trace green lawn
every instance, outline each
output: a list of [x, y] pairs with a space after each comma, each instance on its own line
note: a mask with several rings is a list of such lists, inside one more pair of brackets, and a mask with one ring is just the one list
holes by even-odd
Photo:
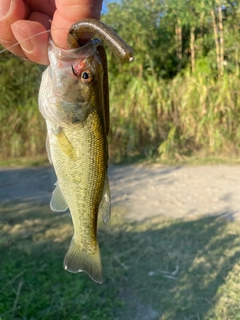
[[113, 207], [112, 218], [108, 226], [99, 225], [99, 241], [101, 250], [105, 282], [101, 285], [95, 284], [85, 273], [71, 274], [63, 270], [62, 263], [73, 232], [70, 215], [66, 213], [52, 213], [48, 206], [31, 207], [27, 204], [15, 204], [0, 208], [0, 320], [20, 319], [25, 320], [91, 319], [128, 320], [160, 319], [164, 320], [217, 319], [221, 320], [240, 319], [240, 223], [230, 222], [221, 217], [205, 217], [193, 220], [155, 218], [136, 223], [125, 218], [125, 208]]

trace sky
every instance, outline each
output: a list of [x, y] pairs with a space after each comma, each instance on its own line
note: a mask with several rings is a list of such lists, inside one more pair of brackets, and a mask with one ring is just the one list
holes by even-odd
[[107, 8], [107, 3], [112, 2], [116, 2], [118, 1], [110, 0], [103, 0], [102, 12], [103, 14], [107, 13], [108, 9]]
[[107, 0], [104, 0], [103, 2], [102, 9], [102, 13], [106, 13], [107, 11], [107, 7], [106, 3], [107, 5]]

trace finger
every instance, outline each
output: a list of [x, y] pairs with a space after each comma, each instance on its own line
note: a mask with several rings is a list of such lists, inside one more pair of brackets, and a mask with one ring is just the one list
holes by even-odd
[[87, 18], [100, 19], [100, 15], [102, 6], [102, 0], [82, 0], [79, 4], [79, 0], [56, 0], [56, 5], [57, 9], [55, 13], [53, 18], [51, 30], [52, 38], [56, 46], [61, 47], [66, 49], [68, 48], [67, 41], [67, 35], [68, 31], [72, 24], [79, 20]]
[[46, 32], [46, 29], [42, 23], [35, 21], [27, 21], [21, 20], [16, 22], [12, 25], [12, 29], [14, 36], [20, 44], [21, 47], [26, 57], [32, 61], [41, 64], [45, 64], [45, 65], [49, 64], [47, 49], [48, 47], [48, 32]]
[[31, 11], [35, 12], [39, 12], [52, 17], [56, 9], [55, 2], [55, 0], [24, 0], [26, 4], [27, 4], [30, 9], [31, 7]]
[[[16, 21], [20, 19], [25, 19], [29, 16], [30, 12], [30, 11], [27, 5], [21, 0], [1, 0], [0, 3], [0, 42], [3, 46], [7, 48], [7, 49], [13, 45], [17, 42], [12, 32], [11, 25]], [[17, 45], [10, 49], [9, 50], [17, 55], [24, 57], [26, 56], [19, 45]]]

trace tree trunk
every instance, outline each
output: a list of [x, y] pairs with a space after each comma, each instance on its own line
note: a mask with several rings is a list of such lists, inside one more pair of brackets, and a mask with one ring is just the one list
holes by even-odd
[[219, 1], [217, 0], [216, 1], [216, 2], [218, 5], [218, 17], [219, 35], [219, 53], [220, 71], [220, 75], [222, 75], [224, 70], [224, 46], [223, 29], [223, 23], [222, 12], [222, 8]]
[[200, 49], [199, 47], [200, 51], [200, 54], [203, 55], [204, 41], [204, 20], [205, 16], [204, 11], [205, 13], [204, 6], [204, 1], [202, 0], [201, 2], [201, 6], [200, 23]]
[[178, 68], [177, 66], [178, 72], [181, 68], [182, 60], [182, 28], [179, 20], [178, 18], [177, 25], [175, 28], [176, 40], [177, 52], [178, 64]]
[[217, 26], [216, 21], [214, 10], [211, 10], [212, 23], [213, 27], [214, 36], [216, 51], [216, 57], [218, 72], [219, 75], [220, 73], [220, 51], [218, 39], [218, 30]]
[[235, 64], [236, 70], [235, 73], [236, 71], [236, 76], [239, 76], [239, 52], [238, 48], [235, 48]]
[[195, 28], [193, 27], [191, 27], [190, 34], [190, 43], [191, 59], [191, 71], [194, 72], [195, 70]]

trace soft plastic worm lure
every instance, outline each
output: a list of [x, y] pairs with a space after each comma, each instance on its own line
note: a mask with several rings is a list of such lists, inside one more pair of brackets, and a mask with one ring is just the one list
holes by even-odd
[[100, 21], [92, 19], [86, 19], [75, 23], [72, 25], [68, 33], [68, 43], [70, 48], [75, 48], [79, 47], [79, 41], [83, 33], [92, 33], [98, 37], [107, 44], [107, 45], [116, 55], [118, 57], [123, 61], [130, 62], [134, 60], [134, 57], [132, 49], [107, 25]]

